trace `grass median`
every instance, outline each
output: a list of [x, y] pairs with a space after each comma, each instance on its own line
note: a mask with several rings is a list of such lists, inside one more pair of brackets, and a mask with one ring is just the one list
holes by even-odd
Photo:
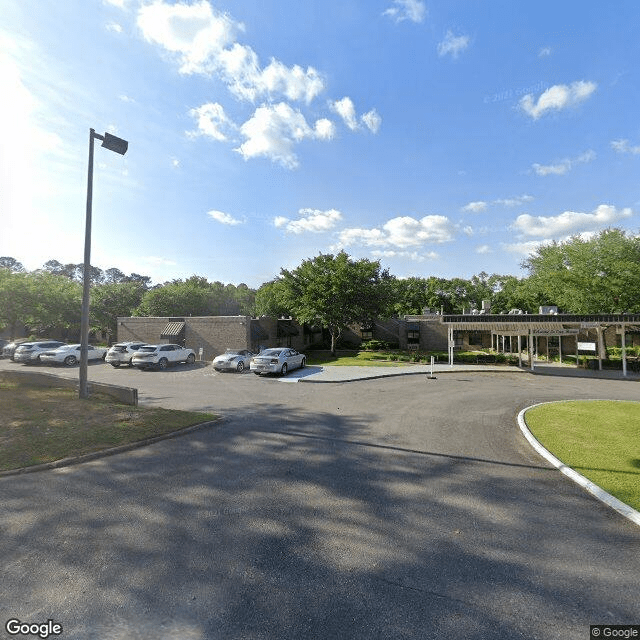
[[640, 402], [599, 401], [571, 401], [541, 405], [526, 412], [525, 419], [528, 427], [541, 444], [563, 462], [623, 502], [640, 511]]
[[217, 415], [157, 408], [137, 407], [121, 404], [106, 396], [95, 394], [88, 400], [80, 400], [73, 389], [35, 387], [13, 382], [0, 382], [0, 405], [2, 412], [2, 426], [0, 430], [0, 472], [36, 465], [95, 452], [165, 434], [190, 426], [216, 419]]

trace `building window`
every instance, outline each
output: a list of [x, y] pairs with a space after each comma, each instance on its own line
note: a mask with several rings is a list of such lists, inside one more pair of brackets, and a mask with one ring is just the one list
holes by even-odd
[[362, 330], [361, 333], [361, 339], [364, 341], [372, 340], [373, 338], [373, 330], [368, 329], [366, 330]]

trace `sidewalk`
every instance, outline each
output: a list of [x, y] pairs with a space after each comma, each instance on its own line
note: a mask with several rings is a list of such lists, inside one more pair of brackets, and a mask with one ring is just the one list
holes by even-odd
[[[430, 365], [420, 365], [414, 364], [393, 367], [379, 366], [330, 366], [309, 365], [303, 369], [298, 369], [279, 379], [280, 382], [289, 383], [305, 382], [312, 383], [349, 382], [368, 379], [414, 375], [421, 375], [428, 376], [432, 373]], [[621, 380], [640, 380], [640, 375], [633, 373], [629, 373], [624, 379], [621, 371], [603, 370], [604, 371], [582, 369], [566, 366], [556, 366], [544, 364], [536, 364], [533, 374], [538, 375], [576, 377]], [[513, 374], [532, 373], [527, 366], [519, 367], [507, 365], [481, 365], [455, 364], [451, 367], [447, 364], [434, 364], [433, 371], [434, 377], [445, 374], [472, 373], [504, 373]]]
[[[413, 375], [421, 375], [428, 376], [432, 373], [430, 365], [421, 365], [415, 364], [392, 367], [384, 366], [326, 366], [308, 365], [305, 369], [292, 371], [286, 378], [279, 378], [283, 382], [304, 382], [313, 383], [348, 382], [369, 379]], [[455, 365], [451, 367], [447, 364], [434, 364], [433, 371], [434, 376], [447, 373], [478, 372], [523, 373], [527, 371], [514, 366], [474, 365]]]

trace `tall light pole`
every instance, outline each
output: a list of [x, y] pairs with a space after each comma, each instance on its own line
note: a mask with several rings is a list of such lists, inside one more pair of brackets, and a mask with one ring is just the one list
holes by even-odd
[[92, 203], [94, 139], [102, 140], [102, 146], [121, 155], [125, 154], [128, 148], [127, 141], [107, 133], [103, 135], [97, 134], [94, 129], [90, 129], [89, 155], [86, 212], [83, 282], [83, 290], [81, 314], [81, 345], [79, 379], [79, 398], [88, 398], [87, 372], [88, 366], [89, 309], [90, 297], [90, 263], [91, 241]]

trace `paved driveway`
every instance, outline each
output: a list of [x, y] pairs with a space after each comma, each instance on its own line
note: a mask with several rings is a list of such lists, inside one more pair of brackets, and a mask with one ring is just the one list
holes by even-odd
[[281, 384], [278, 380], [212, 372], [210, 368], [177, 369], [153, 374], [95, 366], [89, 377], [137, 384], [143, 403], [222, 412], [226, 418], [217, 427], [74, 467], [0, 479], [2, 506], [0, 616], [38, 622], [50, 618], [64, 626], [64, 638], [197, 638], [493, 638], [588, 639], [590, 623], [639, 623], [640, 529], [604, 506], [549, 467], [526, 443], [514, 421], [519, 409], [538, 401], [579, 397], [638, 398], [638, 382], [545, 377], [519, 373], [450, 373], [433, 380], [414, 376], [338, 384]]

